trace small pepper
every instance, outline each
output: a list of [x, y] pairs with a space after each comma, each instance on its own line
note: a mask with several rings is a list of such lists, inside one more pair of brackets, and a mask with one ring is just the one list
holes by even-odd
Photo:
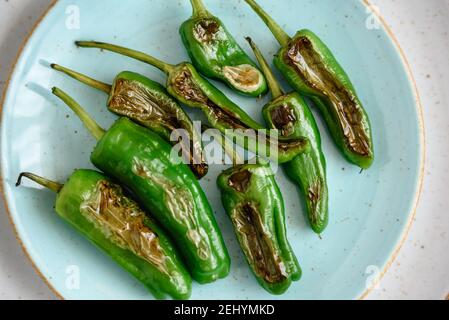
[[233, 224], [236, 235], [248, 263], [257, 280], [264, 289], [273, 294], [279, 295], [284, 293], [290, 286], [293, 281], [298, 281], [301, 276], [301, 269], [288, 241], [285, 220], [284, 204], [282, 196], [269, 164], [256, 163], [258, 164], [247, 164], [235, 166], [223, 172], [218, 178], [218, 185], [221, 191], [223, 205]]
[[[195, 129], [193, 123], [189, 117], [174, 99], [170, 97], [163, 86], [139, 74], [127, 71], [119, 73], [114, 81], [112, 86], [56, 64], [51, 64], [52, 68], [65, 74], [89, 86], [102, 91], [109, 95], [107, 106], [110, 111], [120, 116], [127, 117], [157, 133], [168, 142], [174, 145], [179, 144], [184, 158], [189, 164], [196, 177], [200, 179], [206, 175], [208, 171], [208, 167], [203, 152], [201, 138]], [[189, 137], [182, 137], [184, 129]], [[177, 135], [172, 137], [173, 134]]]
[[300, 153], [307, 149], [308, 144], [306, 139], [284, 140], [271, 137], [262, 131], [265, 128], [256, 122], [238, 106], [230, 100], [207, 80], [198, 73], [193, 65], [185, 61], [175, 66], [166, 63], [144, 53], [118, 46], [99, 42], [93, 42], [77, 41], [76, 44], [81, 47], [97, 48], [114, 52], [139, 60], [154, 66], [167, 74], [167, 91], [178, 101], [192, 108], [198, 108], [202, 110], [211, 126], [219, 130], [226, 135], [233, 135], [238, 145], [260, 156], [267, 157], [280, 163], [288, 162]]
[[301, 30], [291, 39], [272, 18], [253, 0], [245, 0], [264, 21], [282, 46], [274, 60], [275, 64], [293, 88], [301, 94], [310, 97], [322, 114], [333, 137], [336, 144], [342, 151], [347, 160], [359, 166], [363, 169], [368, 169], [374, 161], [374, 151], [371, 126], [368, 116], [348, 76], [329, 49], [311, 30]]
[[107, 132], [102, 128], [70, 97], [59, 89], [54, 87], [53, 93], [63, 101], [76, 113], [98, 142], [91, 156], [91, 161], [95, 166], [127, 187], [136, 197], [145, 209], [153, 215], [165, 229], [174, 241], [183, 257], [193, 278], [200, 283], [208, 283], [227, 276], [230, 268], [230, 258], [208, 201], [198, 182], [186, 165], [179, 161], [179, 157], [171, 152], [172, 147], [158, 135], [147, 129], [138, 125], [126, 118], [120, 118]]
[[301, 269], [288, 241], [285, 220], [285, 213], [283, 197], [275, 180], [274, 174], [269, 163], [256, 158], [246, 164], [236, 151], [233, 145], [229, 140], [214, 129], [203, 127], [203, 132], [214, 137], [214, 140], [220, 144], [233, 163], [233, 167], [222, 172], [217, 179], [217, 183], [221, 192], [223, 205], [233, 224], [236, 235], [248, 263], [257, 280], [265, 290], [273, 294], [282, 294], [288, 289], [293, 281], [298, 281], [301, 276]]
[[193, 63], [197, 70], [207, 77], [221, 81], [239, 93], [255, 97], [259, 97], [267, 92], [267, 85], [264, 76], [254, 63], [239, 45], [234, 38], [228, 31], [221, 20], [211, 14], [205, 7], [202, 0], [191, 0], [193, 11], [193, 15], [190, 19], [183, 23], [180, 29], [181, 38]]
[[58, 215], [103, 251], [145, 285], [153, 294], [156, 298], [161, 299], [168, 295], [176, 299], [189, 299], [191, 292], [191, 277], [178, 257], [175, 249], [165, 234], [157, 224], [145, 214], [135, 201], [127, 197], [120, 186], [113, 183], [103, 175], [95, 171], [89, 170], [76, 170], [65, 185], [50, 181], [30, 173], [22, 173], [16, 185], [19, 186], [23, 177], [28, 178], [45, 187], [57, 193], [55, 209]]
[[326, 175], [326, 163], [324, 155], [321, 148], [321, 137], [314, 117], [308, 106], [302, 97], [296, 92], [288, 94], [284, 94], [271, 69], [260, 50], [250, 38], [247, 38], [264, 73], [271, 91], [273, 100], [264, 106], [263, 111], [263, 115], [268, 127], [279, 130], [281, 135], [286, 138], [305, 137], [309, 140], [310, 150], [299, 155], [289, 162], [284, 165], [288, 175], [301, 189], [306, 203], [308, 219], [312, 228], [316, 233], [321, 234], [327, 226], [329, 218], [328, 207], [328, 189]]

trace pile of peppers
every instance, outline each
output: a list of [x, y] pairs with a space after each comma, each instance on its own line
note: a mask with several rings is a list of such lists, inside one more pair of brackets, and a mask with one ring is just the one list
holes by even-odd
[[[275, 65], [295, 91], [285, 94], [259, 48], [251, 39], [247, 38], [255, 56], [255, 61], [245, 52], [220, 19], [212, 14], [201, 0], [190, 0], [193, 12], [191, 17], [181, 25], [179, 33], [192, 63], [169, 64], [142, 52], [111, 44], [92, 41], [76, 41], [78, 47], [97, 48], [125, 55], [156, 67], [167, 75], [166, 87], [138, 73], [123, 71], [109, 84], [54, 63], [52, 68], [108, 95], [106, 107], [120, 118], [108, 130], [102, 129], [75, 100], [57, 87], [51, 92], [71, 108], [98, 142], [91, 155], [91, 163], [102, 172], [77, 169], [64, 185], [28, 172], [21, 173], [17, 182], [17, 187], [25, 177], [57, 193], [55, 209], [59, 216], [136, 278], [157, 298], [189, 299], [192, 289], [192, 279], [201, 284], [210, 283], [227, 277], [230, 271], [231, 260], [211, 206], [198, 181], [207, 175], [209, 167], [205, 156], [201, 135], [182, 106], [199, 109], [205, 117], [210, 130], [232, 160], [233, 166], [221, 172], [217, 180], [224, 208], [232, 223], [236, 237], [252, 272], [262, 288], [272, 294], [282, 294], [301, 277], [301, 269], [287, 235], [284, 200], [269, 161], [275, 161], [282, 165], [294, 184], [299, 188], [311, 229], [321, 236], [329, 223], [329, 196], [325, 156], [321, 146], [321, 136], [309, 104], [319, 110], [335, 142], [347, 160], [363, 169], [368, 169], [374, 162], [374, 145], [369, 117], [348, 76], [324, 42], [310, 30], [301, 30], [292, 38], [253, 0], [244, 0], [266, 24], [281, 46], [274, 59]], [[206, 78], [222, 82], [235, 92], [250, 98], [259, 98], [271, 90], [272, 98], [261, 110], [266, 126], [259, 124]], [[242, 160], [235, 151], [234, 143], [256, 155], [254, 161]], [[276, 136], [255, 133], [266, 129], [275, 130]], [[262, 154], [274, 145], [276, 153]], [[187, 133], [189, 139], [184, 140], [179, 131]], [[236, 132], [229, 137], [229, 130]]]

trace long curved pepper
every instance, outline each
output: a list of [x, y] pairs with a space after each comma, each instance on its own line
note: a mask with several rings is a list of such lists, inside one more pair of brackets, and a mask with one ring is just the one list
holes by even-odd
[[[236, 236], [245, 255], [248, 264], [260, 285], [270, 293], [279, 295], [285, 292], [290, 286], [293, 281], [299, 281], [302, 272], [297, 259], [288, 241], [285, 220], [285, 211], [283, 198], [269, 163], [256, 159], [255, 163], [235, 165], [231, 168], [222, 172], [217, 179], [217, 183], [221, 192], [223, 205], [233, 225]], [[217, 137], [217, 140], [235, 163], [240, 163], [237, 154], [226, 146], [226, 137]]]
[[69, 179], [65, 185], [54, 182], [31, 173], [21, 173], [15, 186], [20, 186], [23, 177], [27, 178], [52, 191], [57, 193], [55, 208], [58, 215], [104, 252], [147, 287], [157, 299], [162, 299], [167, 295], [177, 299], [189, 299], [191, 292], [191, 278], [180, 259], [172, 243], [158, 225], [150, 218], [146, 216], [144, 212], [135, 201], [125, 195], [121, 187], [100, 173], [92, 170], [76, 170]]
[[228, 31], [221, 20], [210, 13], [206, 8], [202, 0], [190, 0], [193, 9], [193, 13], [191, 18], [183, 23], [180, 28], [180, 35], [190, 57], [195, 67], [205, 76], [225, 83], [232, 89], [239, 93], [254, 97], [258, 97], [266, 93], [267, 89], [267, 85], [263, 73], [258, 69], [256, 65], [239, 45], [232, 35]]
[[288, 176], [298, 185], [301, 190], [306, 203], [308, 221], [315, 232], [321, 234], [325, 229], [328, 223], [329, 218], [328, 205], [328, 190], [326, 174], [326, 161], [321, 146], [321, 139], [318, 127], [312, 113], [303, 98], [296, 92], [288, 94], [284, 94], [270, 67], [257, 46], [250, 38], [247, 38], [267, 79], [269, 87], [272, 93], [273, 100], [264, 106], [263, 111], [263, 115], [268, 127], [274, 128], [279, 130], [282, 136], [292, 138], [300, 136], [307, 138], [310, 144], [309, 150], [299, 155], [289, 162], [284, 165]]
[[[56, 64], [50, 66], [55, 70], [59, 71], [91, 87], [104, 92], [108, 95], [107, 106], [110, 111], [120, 116], [124, 116], [157, 133], [168, 142], [174, 145], [179, 145], [183, 155], [184, 159], [189, 165], [196, 177], [200, 179], [206, 175], [208, 171], [208, 166], [203, 151], [201, 138], [189, 117], [174, 99], [170, 97], [163, 86], [139, 74], [127, 71], [119, 73], [116, 77], [112, 85], [104, 83], [77, 72]], [[189, 137], [183, 136], [185, 131]]]
[[107, 132], [103, 129], [69, 96], [58, 88], [54, 88], [53, 93], [63, 101], [75, 112], [93, 135], [97, 138], [98, 142], [91, 156], [91, 161], [95, 166], [127, 187], [136, 197], [145, 209], [152, 214], [155, 218], [165, 229], [177, 246], [193, 278], [200, 283], [208, 283], [227, 276], [230, 269], [230, 259], [220, 231], [209, 203], [198, 182], [189, 168], [185, 165], [177, 154], [172, 152], [172, 146], [155, 133], [137, 124], [126, 118], [120, 118]]
[[281, 27], [253, 0], [245, 0], [261, 18], [269, 28], [282, 47], [275, 57], [274, 63], [284, 76], [292, 87], [301, 94], [309, 97], [319, 109], [336, 144], [348, 160], [364, 169], [370, 168], [374, 160], [374, 147], [372, 137], [372, 131], [369, 118], [348, 76], [329, 49], [318, 36], [309, 30], [300, 30], [293, 38], [289, 37]]
[[230, 100], [207, 80], [198, 73], [193, 65], [187, 62], [183, 62], [175, 66], [166, 63], [144, 53], [115, 45], [97, 42], [76, 41], [76, 44], [80, 47], [98, 48], [110, 51], [136, 59], [157, 67], [168, 75], [167, 88], [169, 94], [182, 103], [193, 108], [199, 108], [205, 115], [210, 125], [228, 136], [232, 134], [237, 144], [261, 157], [269, 158], [280, 163], [288, 162], [300, 153], [307, 149], [308, 144], [306, 139], [285, 140], [270, 136], [261, 125], [256, 122], [238, 106]]

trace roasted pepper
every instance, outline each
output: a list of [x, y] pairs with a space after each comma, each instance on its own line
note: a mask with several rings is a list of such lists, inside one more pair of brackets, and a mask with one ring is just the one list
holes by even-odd
[[348, 160], [364, 169], [370, 168], [374, 160], [374, 152], [371, 125], [367, 114], [348, 76], [326, 45], [311, 30], [301, 30], [291, 39], [272, 18], [253, 0], [245, 0], [264, 21], [277, 39], [282, 47], [275, 57], [274, 63], [294, 89], [301, 94], [311, 98], [322, 114], [324, 119], [335, 142]]
[[274, 174], [269, 163], [254, 159], [245, 164], [243, 160], [228, 139], [215, 130], [203, 126], [203, 132], [214, 137], [214, 140], [220, 144], [233, 163], [233, 167], [221, 173], [218, 178], [217, 183], [221, 192], [223, 205], [233, 224], [237, 238], [245, 255], [251, 270], [262, 287], [272, 294], [282, 294], [288, 289], [292, 282], [301, 279], [301, 269], [287, 239], [283, 198], [275, 179]]
[[179, 157], [171, 152], [171, 146], [157, 134], [132, 122], [127, 118], [120, 118], [107, 132], [103, 129], [70, 97], [59, 89], [54, 88], [53, 93], [67, 104], [80, 118], [98, 142], [91, 156], [91, 161], [95, 166], [127, 187], [136, 197], [145, 209], [155, 217], [173, 239], [184, 259], [193, 278], [200, 283], [208, 283], [227, 276], [230, 268], [230, 258], [208, 201], [198, 182], [186, 165], [179, 161]]
[[191, 292], [191, 277], [178, 257], [175, 249], [168, 238], [158, 225], [152, 219], [148, 217], [135, 201], [126, 196], [120, 186], [112, 182], [102, 174], [91, 170], [76, 170], [65, 185], [50, 181], [30, 173], [22, 173], [18, 179], [17, 186], [21, 184], [22, 177], [26, 177], [47, 188], [57, 193], [55, 209], [59, 216], [67, 222], [145, 285], [153, 294], [156, 298], [161, 299], [168, 295], [176, 299], [189, 299]]
[[[184, 159], [190, 166], [196, 177], [200, 179], [206, 175], [208, 171], [208, 165], [203, 154], [201, 138], [195, 129], [193, 123], [189, 117], [174, 99], [170, 97], [163, 86], [139, 74], [127, 71], [119, 73], [114, 81], [112, 86], [56, 64], [51, 64], [52, 68], [65, 74], [89, 86], [102, 91], [109, 95], [107, 106], [110, 111], [120, 116], [127, 117], [157, 133], [168, 142], [175, 145], [179, 143]], [[189, 137], [182, 137], [186, 132]]]
[[168, 92], [176, 99], [189, 107], [201, 109], [207, 118], [211, 126], [218, 129], [225, 135], [232, 134], [237, 144], [258, 155], [282, 163], [290, 161], [297, 155], [307, 149], [308, 144], [306, 139], [284, 140], [272, 137], [265, 132], [263, 127], [255, 121], [207, 80], [198, 73], [192, 64], [185, 62], [175, 66], [166, 63], [144, 53], [106, 43], [78, 41], [75, 43], [80, 47], [98, 48], [118, 53], [147, 63], [156, 67], [168, 75], [167, 86]]
[[264, 106], [263, 111], [263, 115], [268, 127], [279, 130], [282, 137], [288, 138], [305, 137], [308, 139], [310, 146], [309, 150], [299, 155], [289, 162], [284, 165], [288, 175], [301, 189], [306, 203], [308, 219], [312, 228], [316, 233], [321, 234], [328, 224], [328, 189], [326, 175], [326, 163], [324, 155], [321, 148], [321, 137], [314, 117], [308, 106], [302, 97], [296, 92], [288, 94], [284, 94], [280, 85], [277, 81], [270, 67], [257, 46], [250, 38], [247, 38], [257, 58], [266, 78], [271, 91], [273, 100]]
[[235, 166], [221, 174], [218, 178], [218, 185], [221, 191], [223, 205], [233, 224], [237, 238], [244, 253], [247, 261], [256, 278], [263, 288], [273, 294], [282, 294], [289, 288], [292, 282], [301, 279], [301, 270], [297, 260], [287, 239], [283, 198], [274, 177], [274, 174], [269, 164], [256, 163], [258, 164], [247, 164]]
[[221, 81], [228, 85], [232, 89], [240, 93], [251, 96], [256, 97], [263, 95], [267, 90], [267, 85], [264, 76], [254, 63], [239, 45], [223, 24], [221, 20], [211, 14], [205, 7], [202, 0], [190, 0], [193, 8], [193, 16], [181, 25], [180, 32], [182, 40], [193, 63], [197, 70], [207, 77]]

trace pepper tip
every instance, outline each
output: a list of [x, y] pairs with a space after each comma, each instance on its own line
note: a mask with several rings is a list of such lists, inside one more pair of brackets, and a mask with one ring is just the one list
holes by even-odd
[[19, 177], [18, 178], [16, 184], [15, 182], [15, 187], [19, 187], [22, 183], [22, 179], [25, 174], [26, 173], [20, 173]]

